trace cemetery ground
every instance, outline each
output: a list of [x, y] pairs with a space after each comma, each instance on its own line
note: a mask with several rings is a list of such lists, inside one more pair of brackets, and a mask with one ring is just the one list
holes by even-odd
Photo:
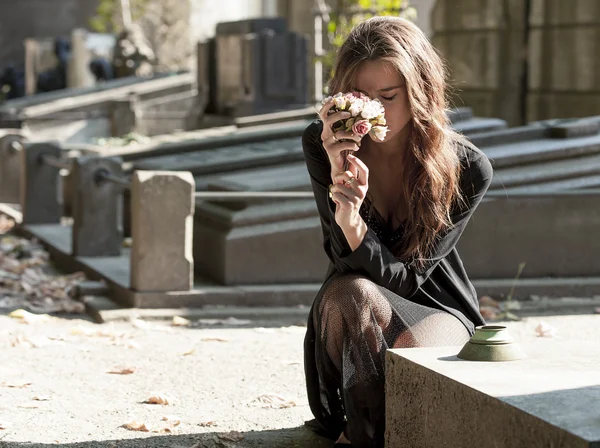
[[[69, 288], [82, 277], [55, 272], [44, 251], [33, 242], [21, 239], [10, 233], [11, 223], [2, 217], [0, 221], [0, 264], [2, 293], [0, 299], [0, 447], [43, 447], [47, 446], [124, 448], [131, 447], [330, 447], [332, 442], [319, 437], [303, 426], [304, 421], [312, 418], [306, 399], [302, 355], [307, 308], [275, 309], [210, 309], [194, 313], [184, 310], [121, 310], [106, 314], [106, 323], [98, 324], [85, 313], [82, 304], [69, 298]], [[560, 340], [600, 340], [600, 305], [597, 299], [553, 299], [552, 304], [537, 297], [509, 310], [521, 319], [505, 322], [516, 340], [526, 342], [542, 337]], [[501, 316], [504, 308], [488, 298], [481, 303], [489, 317]]]

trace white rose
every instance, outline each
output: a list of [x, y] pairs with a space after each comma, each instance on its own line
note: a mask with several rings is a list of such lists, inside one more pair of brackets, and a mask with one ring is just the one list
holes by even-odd
[[368, 120], [378, 117], [382, 113], [381, 108], [382, 110], [382, 105], [374, 101], [368, 101], [364, 106], [361, 113], [362, 117]]
[[326, 98], [322, 100], [322, 104], [326, 104], [330, 102], [333, 98], [332, 96], [330, 96], [326, 97]]
[[375, 126], [371, 128], [371, 133], [375, 135], [375, 136], [378, 140], [383, 141], [385, 138], [388, 131], [388, 127], [386, 126]]
[[340, 95], [339, 97], [335, 96], [333, 98], [335, 106], [339, 109], [345, 109], [346, 103], [346, 98]]
[[351, 104], [349, 110], [353, 117], [356, 117], [362, 110], [364, 106], [364, 101], [361, 99], [357, 98], [353, 100], [351, 100]]

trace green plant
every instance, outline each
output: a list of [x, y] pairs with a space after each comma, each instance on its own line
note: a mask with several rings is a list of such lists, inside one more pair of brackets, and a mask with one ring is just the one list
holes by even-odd
[[340, 47], [353, 27], [362, 21], [374, 16], [400, 16], [413, 21], [416, 17], [416, 11], [410, 7], [408, 0], [339, 0], [337, 7], [332, 10], [329, 14], [329, 21], [327, 24], [327, 31], [329, 47], [328, 50], [320, 59], [323, 65], [323, 71], [324, 79], [329, 79], [333, 74], [333, 69], [336, 55]]
[[500, 319], [504, 318], [512, 320], [519, 320], [521, 319], [510, 311], [520, 309], [519, 303], [513, 299], [514, 290], [517, 282], [521, 275], [526, 265], [526, 262], [521, 262], [518, 266], [517, 273], [512, 285], [511, 289], [508, 295], [504, 304], [504, 311], [496, 316], [496, 319]]
[[[92, 30], [101, 33], [119, 33], [123, 28], [123, 24], [121, 18], [121, 0], [100, 0], [95, 16], [90, 19], [89, 23]], [[134, 22], [143, 16], [145, 9], [149, 0], [129, 0], [130, 4], [132, 19]]]

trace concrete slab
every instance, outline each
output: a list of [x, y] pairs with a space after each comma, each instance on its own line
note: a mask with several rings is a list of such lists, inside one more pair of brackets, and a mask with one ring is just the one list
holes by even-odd
[[387, 353], [386, 376], [386, 446], [450, 446], [454, 447], [501, 446], [547, 447], [551, 446], [600, 447], [600, 346], [595, 342], [580, 340], [570, 341], [540, 340], [521, 344], [529, 358], [510, 362], [472, 362], [460, 360], [456, 356], [462, 347], [440, 347], [391, 350]]

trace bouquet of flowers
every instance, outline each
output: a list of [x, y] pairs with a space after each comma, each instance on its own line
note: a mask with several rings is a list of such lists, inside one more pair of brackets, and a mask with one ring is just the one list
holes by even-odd
[[[351, 117], [339, 121], [334, 124], [332, 128], [333, 132], [345, 131], [353, 133], [361, 138], [368, 134], [373, 138], [377, 140], [383, 141], [388, 131], [384, 114], [385, 112], [383, 104], [377, 99], [371, 99], [366, 95], [357, 92], [343, 93], [339, 92], [332, 96], [328, 97], [323, 100], [323, 105], [333, 101], [334, 105], [328, 110], [328, 115], [342, 111], [346, 111], [351, 113]], [[348, 169], [347, 159], [344, 164], [344, 170]], [[347, 153], [349, 151], [344, 151], [344, 158]]]
[[337, 132], [341, 130], [354, 133], [362, 138], [369, 133], [374, 139], [382, 141], [384, 140], [388, 130], [384, 113], [385, 112], [383, 104], [377, 99], [374, 100], [363, 94], [355, 92], [349, 93], [342, 93], [340, 92], [323, 100], [323, 105], [333, 100], [334, 104], [332, 108], [328, 111], [328, 115], [345, 110], [353, 115], [347, 119], [336, 122], [333, 127], [333, 132]]

